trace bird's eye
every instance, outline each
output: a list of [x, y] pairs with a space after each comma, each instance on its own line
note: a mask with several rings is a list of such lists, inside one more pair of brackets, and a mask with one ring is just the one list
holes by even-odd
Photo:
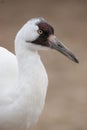
[[38, 32], [40, 35], [43, 34], [43, 30], [40, 30], [39, 28]]

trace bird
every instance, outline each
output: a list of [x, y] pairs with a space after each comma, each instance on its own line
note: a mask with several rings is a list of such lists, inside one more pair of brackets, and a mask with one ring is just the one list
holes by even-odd
[[73, 61], [77, 63], [79, 63], [78, 59], [63, 43], [58, 40], [54, 33], [54, 29], [44, 18], [40, 17], [36, 18], [32, 18], [26, 23], [23, 26], [18, 32], [15, 38], [14, 44], [15, 50], [15, 54], [12, 53], [3, 47], [0, 47], [0, 130], [27, 130], [37, 122], [42, 111], [45, 103], [46, 94], [47, 92], [48, 82], [48, 78], [46, 70], [42, 62], [39, 54], [38, 51], [43, 50], [49, 50], [53, 49], [58, 51]]

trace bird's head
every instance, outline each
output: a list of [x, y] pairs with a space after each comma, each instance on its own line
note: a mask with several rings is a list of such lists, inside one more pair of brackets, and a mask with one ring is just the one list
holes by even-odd
[[73, 61], [77, 63], [79, 62], [78, 60], [72, 52], [58, 40], [54, 34], [54, 30], [52, 26], [45, 21], [45, 19], [41, 18], [34, 18], [30, 20], [21, 28], [16, 37], [15, 42], [17, 45], [17, 47], [24, 49], [24, 48], [34, 51], [40, 50], [47, 49], [49, 48], [54, 49], [60, 52], [66, 56]]

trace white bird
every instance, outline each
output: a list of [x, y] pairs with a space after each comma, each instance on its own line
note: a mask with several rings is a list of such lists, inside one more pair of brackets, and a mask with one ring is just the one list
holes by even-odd
[[55, 34], [54, 36], [54, 31], [53, 27], [46, 22], [43, 18], [35, 18], [30, 20], [20, 29], [20, 30], [17, 34], [15, 40], [15, 51], [16, 55], [13, 54], [4, 48], [0, 46], [0, 130], [26, 130], [35, 123], [38, 119], [42, 111], [45, 101], [46, 94], [48, 83], [48, 79], [46, 71], [38, 53], [39, 50], [48, 50], [48, 48], [56, 49], [62, 53], [75, 62], [78, 63], [77, 59], [71, 51], [65, 47], [62, 43], [57, 40]]

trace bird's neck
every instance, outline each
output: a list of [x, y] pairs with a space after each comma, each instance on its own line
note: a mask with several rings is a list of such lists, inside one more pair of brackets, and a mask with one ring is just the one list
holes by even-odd
[[[40, 57], [37, 51], [30, 50], [29, 48], [25, 48], [19, 47], [21, 48], [16, 48], [16, 55], [18, 63], [19, 76], [18, 77], [18, 82], [15, 90], [14, 93], [17, 93], [18, 97], [22, 97], [18, 99], [21, 101], [19, 102], [24, 102], [24, 105], [26, 108], [27, 104], [29, 108], [34, 108], [28, 113], [31, 113], [31, 116], [29, 117], [34, 116], [34, 118], [37, 118], [37, 114], [39, 115], [43, 107], [46, 95], [47, 88], [48, 82], [48, 80], [46, 72], [44, 67], [40, 59]], [[22, 50], [17, 50], [20, 49]]]
[[22, 46], [22, 45], [18, 47], [18, 46], [17, 42], [15, 47], [16, 53], [16, 55], [18, 63], [18, 65], [19, 75], [17, 89], [18, 87], [20, 92], [20, 89], [24, 90], [23, 92], [22, 90], [23, 95], [24, 93], [25, 90], [25, 94], [26, 93], [28, 93], [29, 96], [30, 94], [29, 95], [30, 90], [31, 90], [33, 94], [39, 93], [38, 95], [42, 93], [45, 93], [43, 94], [45, 97], [48, 81], [48, 80], [47, 76], [46, 71], [42, 63], [39, 55], [37, 51], [29, 49], [28, 47]]
[[30, 49], [29, 46], [25, 46], [24, 43], [21, 42], [21, 46], [20, 47], [20, 43], [16, 42], [15, 45], [15, 51], [17, 59], [18, 64], [19, 78], [23, 78], [26, 79], [26, 83], [28, 79], [29, 82], [30, 76], [40, 73], [38, 72], [41, 71], [42, 73], [42, 70], [45, 71], [44, 67], [42, 63], [39, 55], [37, 51], [35, 50]]
[[19, 73], [18, 80], [17, 89], [19, 92], [19, 96], [21, 91], [22, 96], [23, 95], [31, 95], [29, 94], [30, 90], [35, 90], [33, 85], [32, 84], [32, 80], [33, 82], [35, 75], [36, 77], [37, 72], [35, 72], [35, 68], [38, 72], [39, 67], [38, 69], [38, 67], [41, 61], [40, 62], [40, 57], [38, 53], [35, 51], [27, 50], [23, 50], [21, 51], [16, 53], [17, 60], [18, 64], [18, 69]]

